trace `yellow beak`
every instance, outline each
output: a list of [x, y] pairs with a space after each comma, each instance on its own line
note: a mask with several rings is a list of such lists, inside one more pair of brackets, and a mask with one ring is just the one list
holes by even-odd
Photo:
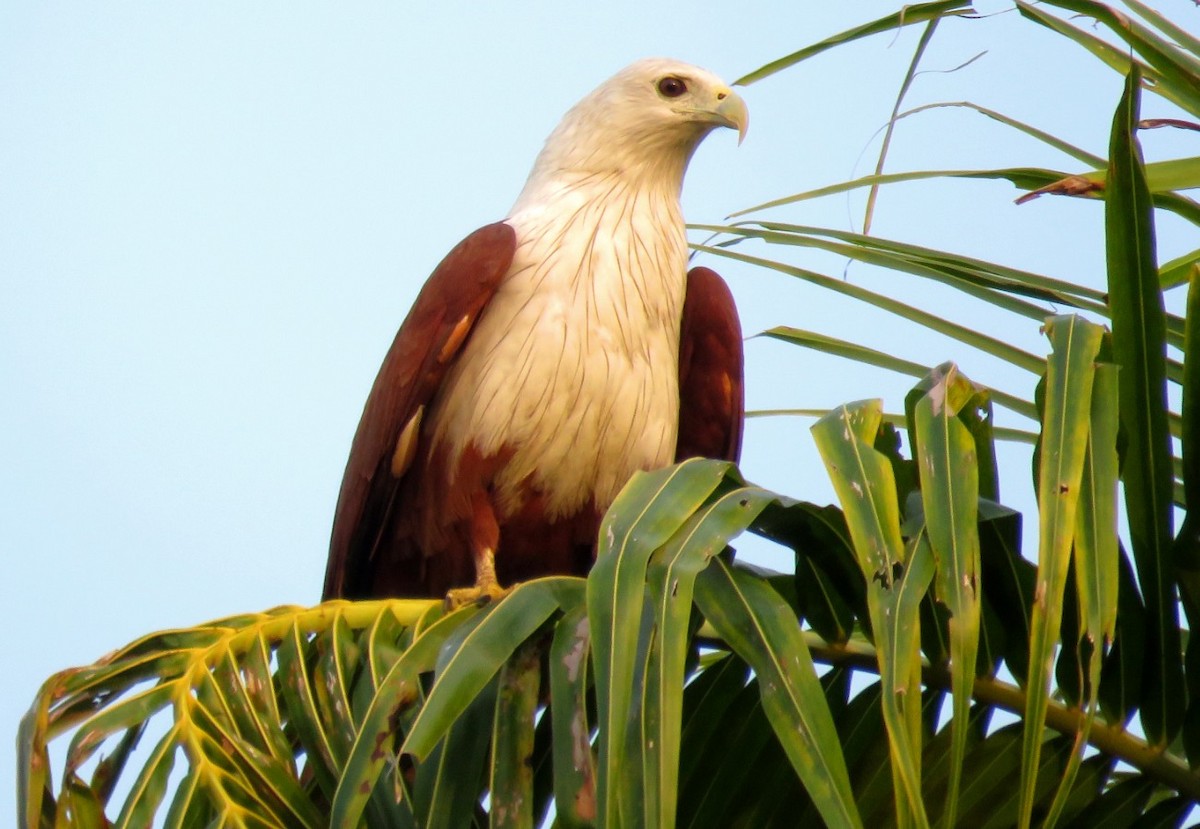
[[747, 107], [742, 98], [730, 89], [726, 88], [721, 88], [716, 91], [717, 103], [713, 110], [716, 119], [720, 124], [737, 130], [739, 146], [748, 130], [749, 116]]

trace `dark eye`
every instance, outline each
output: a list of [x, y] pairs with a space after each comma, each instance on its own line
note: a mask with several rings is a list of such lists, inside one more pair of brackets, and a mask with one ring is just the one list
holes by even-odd
[[683, 79], [673, 76], [668, 76], [663, 78], [658, 82], [657, 87], [660, 94], [668, 98], [675, 98], [680, 96], [687, 92], [687, 84]]

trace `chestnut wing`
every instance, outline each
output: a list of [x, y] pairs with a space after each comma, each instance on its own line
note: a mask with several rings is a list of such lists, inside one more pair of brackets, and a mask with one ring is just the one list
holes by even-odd
[[698, 267], [689, 271], [681, 328], [679, 376], [680, 388], [679, 434], [676, 453], [677, 462], [693, 456], [736, 461], [740, 454], [744, 416], [743, 340], [734, 300], [724, 280], [710, 268]]
[[336, 507], [322, 599], [370, 595], [371, 561], [381, 540], [406, 469], [419, 436], [421, 416], [439, 388], [479, 316], [510, 267], [516, 247], [515, 231], [503, 222], [485, 226], [468, 236], [447, 255], [427, 280], [388, 351], [367, 400], [351, 448]]

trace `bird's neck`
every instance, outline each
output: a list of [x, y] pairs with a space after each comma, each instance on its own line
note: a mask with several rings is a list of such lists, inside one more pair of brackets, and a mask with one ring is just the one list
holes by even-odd
[[610, 201], [620, 193], [632, 198], [636, 195], [677, 203], [688, 163], [695, 147], [690, 145], [674, 145], [657, 148], [652, 152], [620, 152], [610, 148], [588, 152], [585, 147], [574, 147], [566, 154], [549, 143], [539, 156], [529, 177], [511, 212], [510, 217], [531, 209], [538, 209], [550, 204], [561, 205], [563, 198], [573, 201]]
[[[565, 291], [579, 297], [581, 290], [594, 298], [584, 303], [593, 313], [610, 313], [614, 321], [626, 313], [624, 292], [636, 290], [653, 297], [654, 312], [663, 314], [663, 324], [678, 327], [687, 254], [685, 227], [679, 202], [679, 176], [634, 176], [629, 170], [589, 172], [574, 169], [539, 178], [533, 176], [506, 221], [516, 229], [518, 249], [509, 279], [541, 291]], [[608, 294], [618, 308], [606, 308], [607, 303], [593, 301]], [[524, 272], [521, 264], [537, 263], [531, 272]]]

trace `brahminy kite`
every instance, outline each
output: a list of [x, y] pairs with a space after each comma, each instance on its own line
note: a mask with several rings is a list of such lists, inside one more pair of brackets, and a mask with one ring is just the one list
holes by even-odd
[[712, 73], [676, 60], [650, 59], [634, 63], [601, 85], [569, 111], [547, 140], [508, 218], [475, 231], [450, 252], [425, 283], [383, 362], [355, 433], [336, 508], [323, 597], [443, 597], [460, 602], [503, 595], [501, 585], [549, 574], [586, 574], [594, 558], [600, 518], [632, 475], [693, 456], [737, 459], [743, 420], [742, 336], [731, 294], [719, 275], [703, 267], [687, 270], [688, 247], [679, 199], [685, 168], [701, 140], [716, 127], [733, 127], [744, 137], [749, 115], [741, 98]]

